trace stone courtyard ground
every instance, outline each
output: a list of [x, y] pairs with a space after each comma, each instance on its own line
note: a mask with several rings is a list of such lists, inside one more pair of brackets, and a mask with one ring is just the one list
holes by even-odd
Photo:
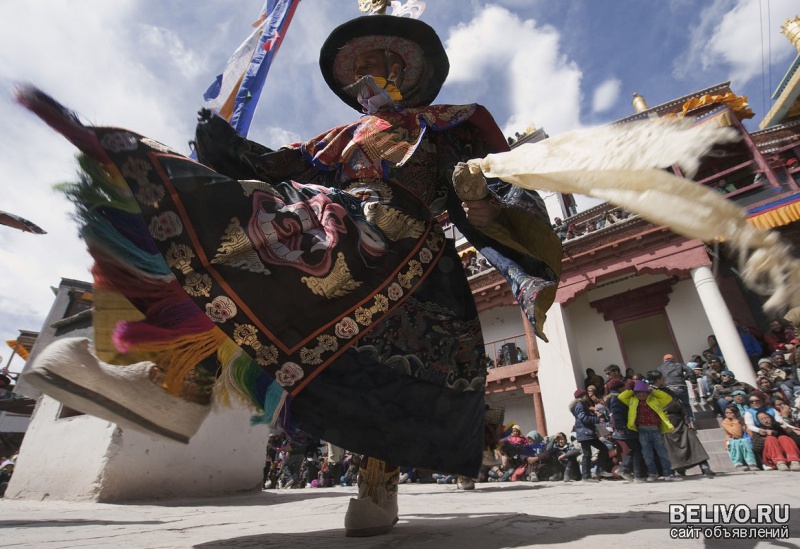
[[[632, 547], [651, 549], [666, 547], [800, 547], [800, 473], [770, 472], [721, 474], [711, 481], [692, 474], [683, 482], [642, 484], [607, 481], [596, 483], [479, 483], [475, 491], [463, 492], [450, 485], [402, 485], [400, 495], [400, 520], [390, 534], [373, 538], [345, 538], [343, 521], [348, 499], [355, 495], [355, 488], [306, 489], [250, 492], [219, 498], [139, 502], [126, 504], [48, 501], [0, 500], [0, 539], [3, 547], [68, 548], [104, 547], [131, 548], [341, 548], [367, 548], [494, 549], [542, 546], [609, 548]], [[715, 525], [689, 526], [670, 522], [670, 504], [743, 505], [755, 510], [757, 505], [789, 509], [789, 520], [778, 529], [788, 527], [789, 539], [705, 540], [701, 530]], [[729, 522], [722, 525], [728, 533], [745, 526]], [[671, 535], [699, 535], [699, 539], [671, 540]], [[748, 523], [747, 528], [763, 527], [760, 523]], [[745, 513], [744, 507], [730, 509]]]

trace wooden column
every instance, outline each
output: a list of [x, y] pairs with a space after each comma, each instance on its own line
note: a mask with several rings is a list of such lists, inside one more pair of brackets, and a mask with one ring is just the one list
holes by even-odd
[[524, 312], [520, 308], [520, 313], [522, 316], [526, 339], [526, 343], [528, 354], [528, 359], [531, 360], [540, 358], [538, 348], [537, 338], [536, 337], [533, 328]]
[[548, 436], [546, 420], [543, 402], [541, 392], [536, 392], [532, 394], [534, 404], [537, 429], [542, 436], [544, 437]]

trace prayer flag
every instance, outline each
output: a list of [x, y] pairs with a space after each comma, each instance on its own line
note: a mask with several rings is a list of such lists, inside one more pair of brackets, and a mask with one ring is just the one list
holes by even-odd
[[300, 0], [267, 0], [258, 21], [254, 25], [255, 29], [231, 56], [223, 72], [208, 89], [204, 95], [207, 107], [229, 121], [232, 127], [243, 136], [247, 134], [271, 64], [278, 50]]

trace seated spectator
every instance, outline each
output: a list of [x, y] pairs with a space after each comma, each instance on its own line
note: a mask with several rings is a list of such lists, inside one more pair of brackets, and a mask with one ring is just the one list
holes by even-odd
[[658, 470], [655, 459], [657, 455], [660, 461], [665, 481], [678, 481], [683, 479], [674, 475], [662, 434], [673, 430], [673, 426], [669, 421], [663, 407], [673, 399], [668, 394], [658, 389], [650, 388], [643, 380], [635, 383], [634, 390], [623, 391], [617, 398], [629, 407], [627, 427], [639, 433], [639, 441], [648, 471], [647, 481], [652, 482], [658, 479]]
[[757, 461], [752, 446], [751, 439], [743, 420], [739, 407], [735, 404], [731, 404], [725, 410], [725, 419], [723, 419], [721, 426], [726, 434], [725, 446], [728, 452], [729, 456], [737, 471], [746, 471], [750, 470], [754, 471], [758, 469]]
[[775, 469], [783, 471], [789, 470], [794, 471], [800, 471], [800, 450], [795, 442], [784, 431], [790, 427], [783, 427], [777, 423], [772, 415], [765, 411], [760, 411], [755, 414], [757, 421], [761, 427], [758, 431], [758, 435], [763, 437], [762, 462], [765, 470], [771, 470]]
[[[794, 400], [794, 394], [796, 389], [800, 389], [800, 383], [788, 377], [786, 372], [782, 369], [775, 366], [772, 358], [761, 358], [758, 363], [759, 369], [759, 376], [768, 378], [771, 382], [773, 388], [779, 389], [788, 400]], [[779, 351], [779, 355], [782, 356]]]
[[800, 433], [800, 429], [789, 427], [778, 412], [774, 408], [769, 405], [770, 399], [766, 394], [759, 390], [756, 390], [748, 395], [748, 400], [749, 406], [744, 415], [745, 424], [751, 436], [752, 440], [753, 449], [756, 455], [760, 456], [764, 450], [765, 436], [762, 432], [765, 426], [760, 422], [758, 414], [762, 411], [772, 417], [772, 424], [776, 427], [782, 430], [788, 426], [794, 436]]
[[756, 381], [758, 386], [759, 390], [767, 395], [768, 400], [771, 400], [774, 396], [778, 394], [782, 394], [779, 388], [775, 387], [770, 379], [766, 377], [757, 377]]
[[502, 350], [497, 351], [495, 362], [496, 366], [497, 367], [501, 367], [506, 365], [504, 356]]
[[512, 473], [515, 468], [519, 465], [520, 457], [522, 454], [527, 440], [521, 434], [521, 430], [519, 426], [515, 424], [510, 427], [510, 433], [499, 440], [498, 445], [501, 452], [501, 460], [504, 470], [510, 468]]
[[592, 368], [586, 368], [586, 377], [584, 381], [584, 389], [588, 391], [588, 386], [594, 386], [596, 394], [601, 397], [604, 396], [604, 387], [605, 382], [602, 377], [596, 374]]
[[742, 324], [736, 319], [734, 319], [738, 334], [754, 369], [757, 369], [757, 364], [759, 359], [763, 353], [763, 348], [751, 328]]
[[735, 391], [744, 391], [746, 394], [752, 391], [753, 387], [746, 383], [740, 381], [735, 378], [733, 373], [729, 370], [723, 370], [720, 374], [720, 382], [715, 385], [711, 397], [716, 412], [721, 416], [729, 404], [733, 403], [733, 398], [732, 393]]
[[795, 334], [793, 328], [780, 319], [772, 319], [769, 324], [769, 330], [765, 333], [763, 337], [767, 352], [771, 354], [776, 351], [787, 352], [786, 346], [791, 340], [795, 338]]
[[749, 407], [747, 401], [747, 394], [742, 390], [737, 390], [730, 394], [733, 396], [733, 405], [736, 405], [742, 418]]
[[[786, 353], [779, 351], [772, 352], [771, 358], [775, 367], [785, 372], [787, 379], [796, 382], [800, 381], [797, 371], [797, 365], [787, 362], [786, 357]], [[789, 343], [789, 347], [793, 346]]]
[[715, 385], [721, 383], [721, 373], [724, 369], [721, 358], [715, 355], [709, 354], [703, 372], [702, 383], [708, 395], [708, 401], [710, 405], [713, 402], [711, 398]]
[[787, 399], [783, 396], [775, 395], [772, 402], [773, 408], [775, 409], [786, 424], [792, 427], [800, 427], [800, 409], [791, 405], [791, 401]]
[[6, 459], [0, 463], [0, 497], [4, 497], [5, 492], [7, 488], [9, 482], [13, 474], [15, 466], [15, 462], [10, 459]]
[[502, 465], [495, 466], [489, 469], [487, 473], [488, 481], [493, 482], [508, 482], [516, 469], [509, 464], [504, 465], [500, 464]]
[[693, 361], [686, 364], [693, 372], [695, 378], [691, 381], [692, 395], [691, 399], [693, 403], [698, 403], [710, 396], [708, 387], [706, 385], [703, 371], [703, 367], [700, 363]]
[[537, 481], [548, 477], [549, 456], [545, 452], [545, 447], [544, 440], [540, 433], [534, 430], [529, 432], [525, 438], [525, 445], [518, 455], [518, 464], [511, 478], [512, 481], [526, 480], [531, 481]]
[[709, 346], [704, 353], [707, 352], [711, 355], [718, 357], [723, 357], [722, 352], [720, 347], [715, 336], [712, 334], [707, 337], [707, 342]]
[[571, 444], [564, 433], [557, 433], [555, 437], [547, 444], [545, 452], [550, 458], [553, 469], [549, 481], [558, 481], [563, 479], [564, 482], [570, 482], [580, 479], [579, 466], [577, 458], [581, 453], [580, 449]]
[[435, 480], [437, 484], [456, 484], [457, 479], [457, 475], [450, 475], [439, 473], [433, 473], [432, 476], [434, 480]]
[[[602, 443], [596, 433], [596, 428], [598, 424], [604, 423], [603, 419], [592, 413], [590, 409], [590, 401], [587, 391], [578, 388], [574, 394], [575, 399], [570, 403], [569, 408], [575, 420], [574, 430], [582, 451], [581, 474], [584, 482], [597, 481], [591, 477], [590, 470], [592, 458], [592, 448], [596, 448], [598, 452], [597, 465], [597, 476], [603, 478], [609, 478], [613, 476], [608, 470], [609, 457], [606, 445]], [[586, 373], [593, 372], [590, 368]]]

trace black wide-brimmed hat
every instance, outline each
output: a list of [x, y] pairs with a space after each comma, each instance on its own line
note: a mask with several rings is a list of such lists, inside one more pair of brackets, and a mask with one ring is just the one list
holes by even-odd
[[440, 39], [430, 26], [416, 19], [387, 15], [370, 15], [351, 20], [334, 29], [321, 48], [320, 57], [320, 67], [327, 84], [343, 101], [358, 111], [363, 109], [356, 99], [343, 89], [354, 82], [354, 63], [357, 56], [366, 51], [377, 49], [388, 50], [400, 56], [405, 62], [404, 78], [399, 88], [403, 98], [402, 102], [405, 107], [429, 106], [437, 95], [449, 72], [449, 61]]

